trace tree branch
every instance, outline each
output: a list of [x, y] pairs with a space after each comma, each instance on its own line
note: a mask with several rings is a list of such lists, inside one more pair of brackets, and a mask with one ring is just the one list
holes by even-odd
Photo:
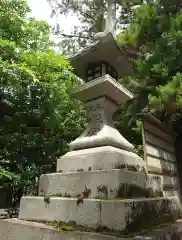
[[91, 16], [92, 15], [85, 12], [80, 9], [79, 10], [80, 14], [84, 16], [83, 17], [87, 18], [86, 19], [90, 18], [91, 19], [95, 22], [96, 22], [96, 19], [95, 18]]
[[88, 39], [92, 39], [92, 38], [88, 36], [83, 36], [77, 35], [67, 34], [61, 33], [59, 34], [63, 37], [72, 38], [79, 38]]

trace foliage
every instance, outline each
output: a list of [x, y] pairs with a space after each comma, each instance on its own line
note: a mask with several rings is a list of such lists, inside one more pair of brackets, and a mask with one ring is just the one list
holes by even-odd
[[51, 165], [51, 168], [55, 167], [56, 158], [61, 155], [67, 150], [69, 142], [78, 135], [81, 130], [84, 123], [84, 113], [79, 103], [71, 98], [70, 91], [79, 83], [77, 78], [71, 73], [72, 69], [66, 59], [53, 51], [52, 47], [52, 43], [49, 38], [49, 26], [44, 22], [26, 18], [27, 11], [29, 10], [26, 1], [22, 0], [10, 0], [6, 1], [0, 0], [1, 7], [0, 14], [0, 30], [2, 34], [0, 40], [0, 75], [1, 79], [0, 92], [1, 99], [0, 104], [1, 113], [0, 132], [0, 163], [1, 161], [0, 176], [3, 182], [9, 182], [19, 194], [34, 194], [37, 190], [37, 181], [41, 173], [45, 171], [44, 165]]
[[[95, 33], [104, 31], [105, 27], [107, 7], [107, 1], [105, 0], [62, 0], [47, 0], [51, 5], [53, 10], [53, 14], [65, 14], [63, 15], [73, 14], [79, 18], [80, 24], [79, 26], [74, 26], [72, 31], [70, 35], [65, 34], [62, 30], [59, 24], [54, 28], [54, 32], [56, 35], [64, 37], [60, 44], [60, 49], [67, 53], [75, 52], [80, 48], [90, 43]], [[130, 21], [133, 15], [132, 7], [141, 4], [142, 0], [116, 0], [117, 12], [117, 29], [123, 29]]]
[[13, 41], [20, 47], [24, 49], [32, 51], [33, 50], [37, 50], [41, 51], [46, 50], [53, 44], [50, 40], [49, 36], [50, 34], [49, 30], [49, 26], [46, 22], [42, 21], [37, 21], [33, 18], [27, 19], [27, 15], [30, 11], [26, 0], [0, 0], [0, 7], [1, 5], [0, 14], [0, 30], [2, 39], [7, 39]]
[[[144, 3], [139, 7], [135, 11], [134, 17], [126, 30], [121, 32], [117, 38], [118, 42], [126, 46], [126, 50], [135, 64], [135, 69], [136, 73], [135, 77], [129, 77], [121, 80], [123, 84], [135, 94], [135, 98], [134, 103], [126, 105], [126, 110], [122, 110], [123, 116], [119, 112], [118, 117], [125, 123], [129, 122], [131, 131], [129, 131], [129, 136], [135, 137], [135, 140], [137, 140], [138, 144], [141, 142], [138, 136], [135, 113], [143, 111], [146, 112], [150, 112], [155, 116], [171, 124], [176, 132], [179, 134], [181, 133], [181, 121], [182, 123], [181, 106], [182, 102], [181, 97], [181, 90], [182, 86], [181, 75], [182, 68], [181, 61], [182, 54], [181, 45], [181, 40], [182, 32], [181, 28], [182, 24], [182, 20], [181, 1], [173, 1], [169, 2], [160, 0]], [[125, 131], [121, 124], [121, 128], [120, 131]], [[130, 120], [127, 122], [128, 116]]]

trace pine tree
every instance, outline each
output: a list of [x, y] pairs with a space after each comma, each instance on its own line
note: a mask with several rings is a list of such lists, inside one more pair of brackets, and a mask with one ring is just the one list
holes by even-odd
[[151, 112], [162, 120], [167, 121], [173, 124], [174, 128], [178, 133], [181, 131], [182, 113], [181, 106], [182, 108], [182, 96], [181, 98], [182, 87], [182, 9], [181, 11], [182, 1], [175, 0], [171, 1], [158, 0], [142, 4], [136, 11], [135, 16], [127, 29], [119, 35], [118, 40], [122, 44], [126, 45], [129, 53], [135, 63], [137, 75], [133, 78], [126, 79], [127, 86], [138, 95], [138, 99], [135, 101], [141, 102], [141, 97], [145, 105], [138, 109], [138, 111], [144, 109]]

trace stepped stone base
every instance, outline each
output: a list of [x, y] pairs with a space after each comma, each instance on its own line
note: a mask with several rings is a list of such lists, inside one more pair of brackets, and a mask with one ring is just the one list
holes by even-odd
[[170, 202], [170, 208], [172, 212], [175, 209], [179, 209], [179, 199], [176, 197], [144, 198], [132, 199], [116, 200], [84, 199], [83, 202], [78, 204], [77, 199], [73, 198], [64, 198], [56, 197], [50, 198], [48, 204], [43, 197], [24, 197], [21, 199], [20, 208], [19, 219], [25, 220], [48, 221], [61, 221], [66, 222], [73, 221], [80, 225], [87, 226], [91, 228], [97, 228], [101, 226], [116, 230], [124, 230], [126, 227], [126, 220], [132, 213], [133, 206], [136, 215], [136, 208], [140, 211], [144, 208], [142, 204], [152, 204], [159, 209], [161, 208], [165, 208], [166, 204]]
[[[42, 223], [38, 223], [27, 221], [15, 219], [4, 219], [0, 221], [0, 239], [3, 240], [84, 240], [127, 240], [125, 239], [132, 240], [182, 240], [182, 220], [177, 220], [176, 224], [169, 224], [169, 226], [153, 231], [142, 236], [138, 236], [129, 238], [115, 237], [113, 236], [103, 235], [96, 233], [90, 232], [68, 231], [70, 232], [56, 230], [51, 227], [46, 225]], [[176, 235], [174, 238], [174, 233]]]
[[119, 239], [121, 240], [121, 238], [117, 238], [110, 236], [103, 235], [95, 233], [85, 232], [69, 231], [71, 232], [60, 231], [53, 229], [53, 228], [41, 223], [37, 223], [33, 222], [20, 220], [16, 219], [7, 219], [3, 220], [0, 220], [0, 239], [3, 240], [82, 240], [80, 239], [89, 240], [115, 240]]
[[71, 151], [67, 153], [59, 159], [57, 161], [57, 172], [77, 172], [77, 170], [81, 169], [85, 171], [94, 170], [104, 169], [105, 170], [114, 169], [118, 166], [123, 164], [132, 166], [139, 167], [139, 170], [143, 171], [143, 169], [146, 169], [146, 164], [143, 159], [134, 153], [123, 150], [110, 146], [102, 146], [104, 147], [99, 147], [93, 148], [74, 151]]
[[98, 171], [63, 173], [55, 173], [42, 175], [40, 179], [39, 186], [39, 195], [42, 196], [55, 195], [64, 196], [65, 193], [70, 196], [75, 197], [82, 193], [86, 190], [89, 190], [89, 197], [104, 196], [108, 197], [113, 196], [117, 196], [120, 189], [124, 184], [128, 184], [128, 186], [131, 184], [141, 187], [144, 189], [151, 188], [155, 191], [162, 191], [162, 179], [160, 176], [150, 175], [146, 176], [146, 174], [142, 173], [116, 169], [114, 170], [102, 170]]

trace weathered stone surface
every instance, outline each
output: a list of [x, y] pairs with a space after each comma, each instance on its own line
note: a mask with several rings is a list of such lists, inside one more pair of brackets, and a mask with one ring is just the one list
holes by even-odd
[[161, 198], [146, 198], [122, 200], [108, 200], [88, 199], [84, 199], [82, 203], [78, 204], [77, 199], [69, 198], [50, 198], [49, 204], [45, 202], [43, 197], [22, 197], [20, 207], [19, 219], [28, 220], [37, 220], [54, 221], [52, 220], [67, 222], [74, 221], [78, 224], [94, 228], [96, 228], [99, 226], [104, 226], [110, 228], [110, 229], [121, 230], [125, 229], [126, 225], [126, 217], [131, 213], [133, 204], [140, 206], [140, 204], [153, 202], [163, 208], [163, 201], [165, 200], [170, 201], [173, 207], [179, 207], [179, 199], [175, 197]]
[[122, 239], [111, 236], [102, 235], [97, 233], [86, 232], [68, 231], [70, 232], [60, 231], [56, 230], [44, 224], [21, 220], [15, 219], [8, 219], [4, 220], [0, 220], [0, 239], [3, 240], [84, 240], [113, 240]]
[[143, 168], [146, 169], [146, 164], [143, 159], [134, 153], [130, 152], [124, 150], [109, 146], [105, 146], [101, 147], [86, 149], [75, 151], [71, 151], [67, 153], [61, 157], [57, 160], [57, 172], [61, 171], [64, 172], [75, 172], [79, 169], [83, 169], [85, 171], [92, 170], [92, 171], [101, 169], [105, 170], [114, 169], [124, 164], [126, 165], [133, 166], [139, 166], [139, 171], [143, 170]]
[[128, 100], [133, 98], [133, 96], [128, 90], [121, 86], [118, 82], [108, 75], [106, 75], [91, 81], [81, 86], [75, 91], [73, 95], [78, 99], [84, 102], [85, 107], [90, 114], [91, 119], [87, 126], [86, 130], [82, 133], [80, 137], [70, 143], [70, 147], [74, 150], [84, 149], [103, 146], [111, 146], [116, 147], [130, 151], [133, 151], [134, 146], [125, 139], [114, 126], [112, 119], [113, 114], [118, 108], [121, 103], [124, 103]]
[[85, 103], [85, 107], [90, 114], [91, 115], [91, 119], [87, 126], [85, 131], [82, 133], [80, 137], [70, 143], [70, 147], [74, 150], [84, 149], [103, 146], [111, 146], [119, 148], [126, 150], [131, 151], [134, 149], [133, 145], [126, 140], [119, 132], [115, 127], [113, 123], [112, 118], [113, 113], [117, 110], [118, 106], [110, 98], [107, 98], [104, 96], [97, 99]]
[[50, 195], [60, 194], [61, 193], [63, 197], [65, 193], [71, 196], [75, 197], [79, 194], [81, 194], [85, 191], [89, 191], [89, 197], [103, 196], [110, 197], [117, 196], [119, 191], [123, 184], [134, 185], [147, 189], [149, 187], [154, 188], [155, 191], [162, 191], [162, 177], [153, 175], [148, 175], [146, 180], [146, 174], [142, 173], [128, 171], [116, 169], [114, 170], [107, 170], [93, 171], [83, 172], [65, 173], [61, 173], [45, 174], [41, 176], [39, 184], [39, 195], [47, 196]]
[[[125, 240], [126, 238], [117, 237], [88, 232], [70, 231], [69, 232], [56, 230], [51, 227], [44, 224], [21, 220], [15, 219], [4, 219], [0, 221], [0, 239], [3, 240], [84, 240]], [[167, 240], [165, 239], [172, 240], [182, 240], [182, 225], [181, 220], [177, 220], [176, 224], [170, 224], [166, 227], [155, 230], [145, 234], [145, 235], [128, 238], [126, 240]], [[174, 234], [177, 236], [174, 239]]]
[[156, 229], [153, 231], [151, 231], [151, 232], [141, 236], [137, 236], [131, 239], [134, 240], [182, 240], [182, 226], [178, 226], [177, 224], [169, 224], [169, 226], [162, 228]]
[[60, 198], [56, 197], [50, 198], [50, 203], [45, 202], [43, 197], [23, 197], [21, 200], [20, 206], [19, 219], [30, 220], [61, 221], [65, 222], [74, 221], [78, 224], [84, 225], [88, 225], [90, 227], [97, 228], [100, 223], [100, 200], [92, 199], [88, 199], [83, 202], [83, 204], [77, 204], [77, 199], [69, 198]]
[[105, 75], [89, 82], [81, 86], [73, 91], [72, 95], [78, 99], [84, 102], [87, 102], [101, 97], [102, 96], [108, 97], [118, 104], [119, 105], [133, 98], [133, 96], [131, 92], [130, 92], [109, 75]]

